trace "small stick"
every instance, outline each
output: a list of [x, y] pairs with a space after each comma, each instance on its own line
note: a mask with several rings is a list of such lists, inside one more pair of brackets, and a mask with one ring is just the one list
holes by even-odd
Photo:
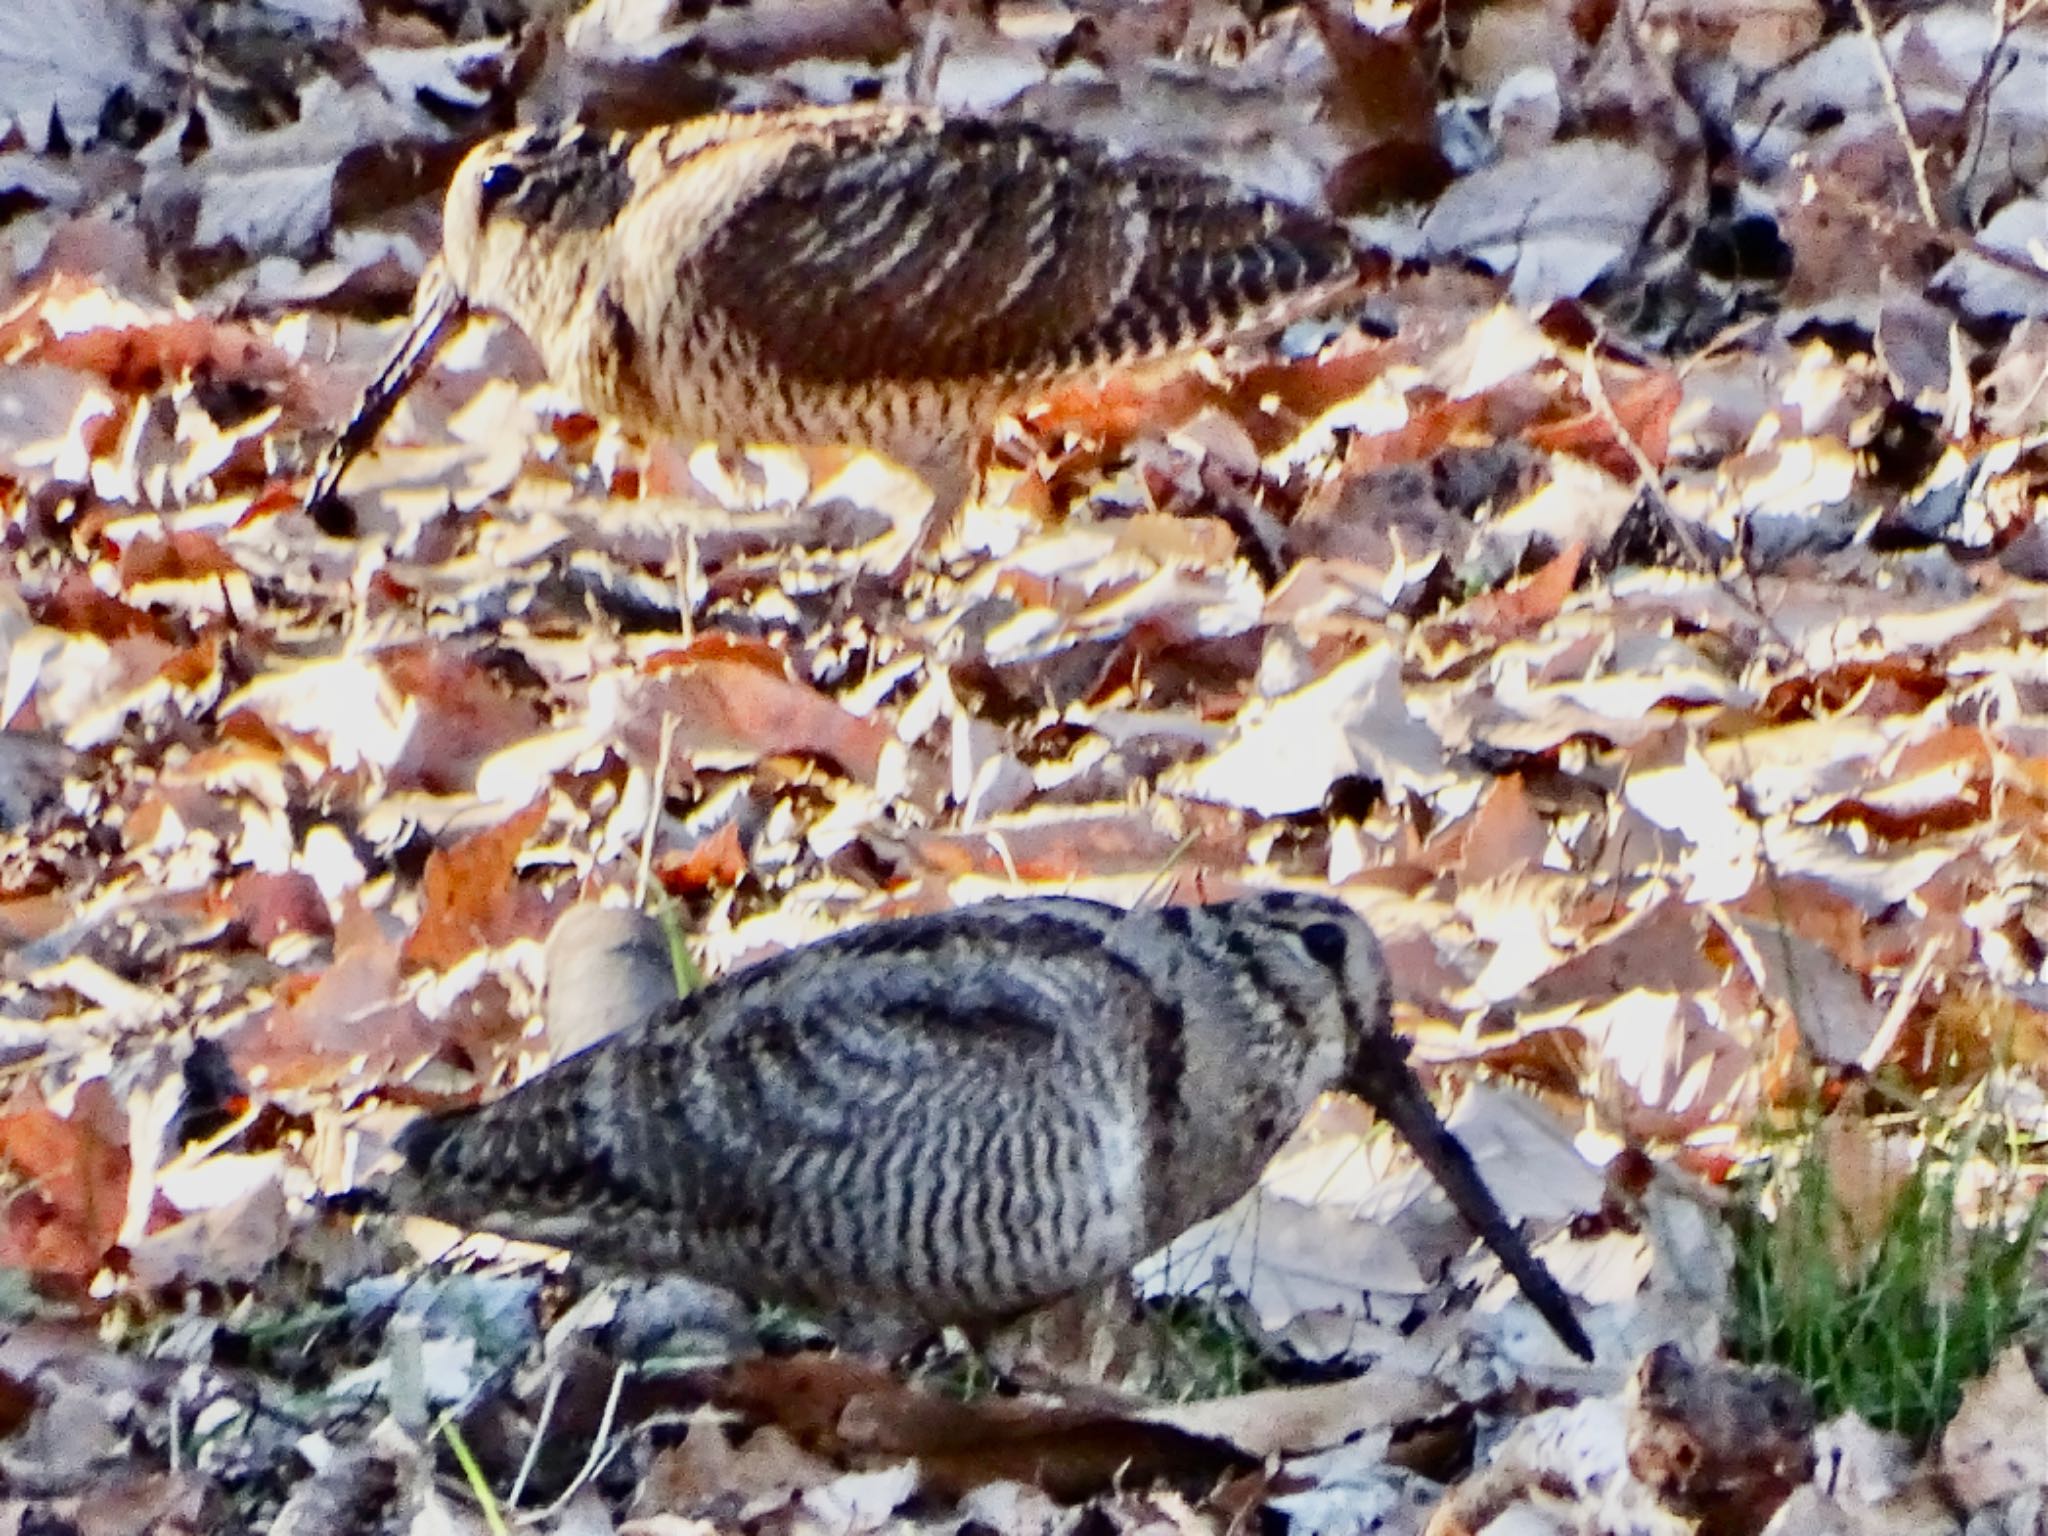
[[1928, 152], [1914, 136], [1898, 76], [1886, 51], [1884, 35], [1868, 0], [1850, 0], [1859, 26], [1873, 54], [1873, 66], [1887, 111], [1906, 158], [1915, 197], [1922, 220], [1929, 226], [1939, 228], [1943, 222], [1935, 200], [1927, 169]]
[[432, 363], [441, 348], [469, 318], [469, 305], [449, 279], [440, 257], [434, 257], [424, 268], [414, 303], [412, 322], [404, 338], [364, 393], [349, 421], [316, 463], [306, 499], [305, 508], [323, 532], [335, 537], [351, 537], [357, 529], [353, 512], [338, 496], [339, 483], [353, 462], [373, 442], [403, 396]]

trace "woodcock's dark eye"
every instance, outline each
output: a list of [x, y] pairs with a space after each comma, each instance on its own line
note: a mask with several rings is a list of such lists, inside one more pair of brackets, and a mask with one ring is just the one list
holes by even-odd
[[1344, 965], [1348, 947], [1346, 937], [1341, 927], [1335, 923], [1318, 922], [1301, 929], [1301, 940], [1309, 955], [1320, 964], [1334, 971], [1341, 971]]
[[527, 172], [517, 164], [501, 161], [491, 165], [484, 171], [479, 183], [480, 199], [486, 212], [515, 194], [525, 182]]

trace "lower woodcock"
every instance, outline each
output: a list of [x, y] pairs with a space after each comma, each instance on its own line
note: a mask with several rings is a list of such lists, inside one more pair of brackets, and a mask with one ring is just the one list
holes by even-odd
[[1250, 1192], [1272, 1154], [1326, 1089], [1355, 1091], [1401, 1134], [1563, 1342], [1588, 1359], [1593, 1349], [1558, 1282], [1530, 1252], [1423, 1091], [1391, 1026], [1387, 975], [1371, 931], [1333, 897], [1270, 892], [1207, 906], [1129, 912], [1072, 897], [1002, 901], [854, 929], [731, 975], [580, 1052], [489, 1106], [417, 1121], [404, 1135], [392, 1203], [474, 1229], [559, 1245], [601, 1264], [682, 1271], [759, 1299], [941, 1324], [1006, 1320], [1118, 1273]]

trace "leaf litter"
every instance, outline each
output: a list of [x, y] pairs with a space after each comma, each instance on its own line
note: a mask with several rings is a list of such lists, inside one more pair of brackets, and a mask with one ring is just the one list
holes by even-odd
[[[1209, 1528], [1267, 1503], [1310, 1529], [1442, 1530], [1441, 1485], [1549, 1395], [1576, 1397], [1587, 1465], [1626, 1466], [1625, 1370], [1661, 1342], [1712, 1353], [1727, 1280], [1712, 1212], [1758, 1121], [1868, 1075], [2001, 1091], [2038, 1146], [2048, 962], [2041, 836], [2048, 285], [2037, 234], [2048, 129], [2036, 8], [1946, 4], [1849, 18], [1801, 1], [1483, 8], [1440, 36], [1402, 7], [766, 4], [712, 8], [202, 4], [141, 0], [56, 10], [0, 46], [0, 508], [8, 563], [0, 579], [0, 1250], [24, 1286], [0, 1340], [9, 1518], [46, 1506], [81, 1530], [485, 1528], [392, 1413], [414, 1381], [526, 1515], [557, 1531], [1061, 1526], [1074, 1499], [1120, 1527]], [[559, 1277], [484, 1293], [463, 1273], [405, 1270], [394, 1238], [313, 1206], [367, 1176], [408, 1107], [461, 1102], [538, 1066], [538, 943], [580, 890], [628, 881], [651, 826], [655, 875], [713, 973], [868, 918], [1049, 889], [1132, 903], [1334, 882], [1382, 932], [1417, 1059], [1463, 1089], [1453, 1122], [1589, 1313], [1604, 1366], [1568, 1366], [1405, 1158], [1348, 1103], [1325, 1104], [1252, 1196], [1140, 1272], [1153, 1304], [1194, 1291], [1252, 1319], [1282, 1379], [1199, 1410], [1139, 1406], [1127, 1301], [1014, 1362], [1033, 1395], [976, 1406], [810, 1357], [716, 1363], [609, 1399], [614, 1362], [658, 1353], [659, 1323], [578, 1325], [531, 1355]], [[877, 93], [1049, 121], [1326, 208], [1416, 265], [1354, 319], [1176, 381], [1059, 403], [998, 432], [997, 463], [944, 571], [890, 584], [906, 489], [872, 459], [629, 443], [549, 389], [517, 336], [478, 325], [409, 400], [349, 482], [364, 536], [329, 541], [298, 515], [298, 478], [376, 361], [436, 232], [434, 189], [466, 144], [508, 120], [576, 110], [628, 127], [690, 111]], [[2044, 1497], [2027, 1359], [2013, 1352], [1967, 1398], [1932, 1460], [1797, 1487], [1772, 1530], [2032, 1531]], [[1621, 1528], [1540, 1504], [1541, 1464], [1487, 1531]], [[684, 1306], [667, 1337], [728, 1340]]]

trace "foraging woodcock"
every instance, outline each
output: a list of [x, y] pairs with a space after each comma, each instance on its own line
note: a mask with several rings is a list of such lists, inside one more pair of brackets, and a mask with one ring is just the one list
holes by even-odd
[[974, 487], [977, 448], [999, 414], [1060, 386], [1256, 335], [1341, 303], [1364, 286], [1366, 261], [1334, 222], [1181, 166], [1121, 162], [1093, 144], [1023, 122], [958, 119], [906, 107], [856, 106], [708, 116], [636, 136], [569, 127], [521, 129], [482, 143], [460, 165], [445, 199], [442, 251], [422, 277], [413, 325], [316, 471], [307, 505], [330, 532], [351, 525], [336, 492], [343, 472], [471, 309], [499, 312], [527, 334], [557, 385], [634, 432], [722, 443], [849, 444], [873, 449], [924, 476], [935, 496], [928, 528], [945, 521]]
[[467, 1227], [566, 1247], [601, 1265], [677, 1270], [755, 1298], [944, 1325], [1014, 1317], [1121, 1271], [1252, 1190], [1265, 1164], [1325, 1089], [1355, 1091], [1393, 1125], [1563, 1342], [1586, 1359], [1593, 1349], [1555, 1278], [1529, 1251], [1424, 1093], [1391, 1026], [1387, 972], [1368, 926], [1335, 898], [1274, 891], [1207, 906], [1131, 911], [1065, 896], [1001, 901], [853, 929], [732, 974], [561, 1063], [491, 1105], [415, 1122], [399, 1138], [405, 1166], [389, 1188], [390, 1204]]

